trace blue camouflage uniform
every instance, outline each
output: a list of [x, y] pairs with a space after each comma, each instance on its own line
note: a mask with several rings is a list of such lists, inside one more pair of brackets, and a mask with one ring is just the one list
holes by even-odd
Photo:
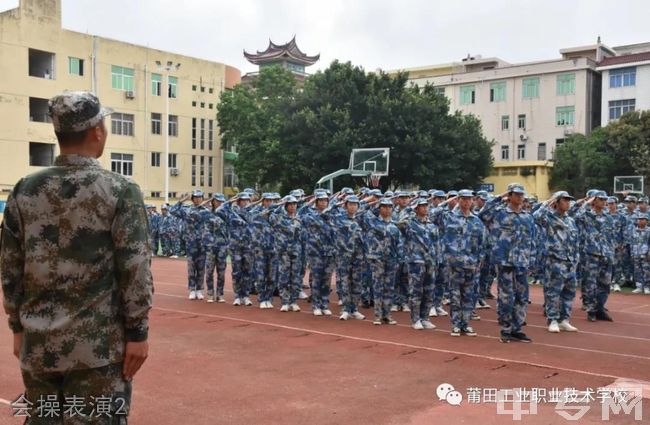
[[[276, 284], [276, 280], [278, 263], [278, 259], [276, 254], [272, 227], [269, 221], [269, 215], [276, 207], [274, 206], [266, 207], [259, 205], [251, 209], [251, 237], [253, 245], [253, 270], [255, 277], [255, 283], [258, 290], [258, 302], [271, 302]], [[267, 199], [274, 200], [275, 196], [269, 192], [262, 194], [262, 200]]]
[[647, 226], [648, 215], [644, 213], [637, 213], [637, 220], [646, 219], [646, 226], [643, 228], [637, 225], [630, 233], [629, 238], [631, 256], [633, 260], [635, 277], [636, 288], [638, 291], [645, 290], [646, 292], [650, 291], [650, 259], [649, 255], [650, 235], [650, 230]]
[[[570, 319], [577, 286], [576, 271], [579, 258], [579, 246], [578, 242], [579, 232], [576, 222], [566, 214], [561, 214], [543, 205], [536, 210], [533, 215], [538, 226], [542, 231], [543, 238], [541, 242], [545, 253], [543, 267], [546, 271], [544, 282], [544, 294], [546, 315], [548, 322], [555, 321], [559, 322]], [[555, 199], [564, 198], [573, 199], [565, 192], [559, 192], [554, 195]]]
[[[248, 298], [252, 287], [252, 243], [250, 231], [250, 222], [252, 217], [248, 208], [238, 206], [231, 203], [226, 203], [219, 208], [224, 214], [227, 225], [229, 231], [233, 289], [235, 293], [235, 300], [241, 301], [245, 298]], [[238, 199], [246, 200], [251, 198], [247, 193], [242, 193], [237, 195]]]
[[[533, 216], [523, 209], [519, 212], [514, 211], [508, 204], [504, 206], [501, 197], [495, 197], [487, 202], [479, 216], [486, 225], [491, 235], [493, 245], [491, 253], [492, 261], [496, 266], [498, 287], [497, 312], [502, 336], [517, 336], [522, 333], [521, 329], [526, 319], [526, 315], [529, 295], [528, 278], [528, 272], [535, 255], [535, 248], [536, 230]], [[524, 193], [523, 185], [511, 184], [508, 188], [509, 193]]]
[[149, 238], [152, 254], [155, 257], [158, 253], [160, 243], [159, 226], [161, 216], [154, 210], [155, 206], [151, 205], [147, 205], [147, 216], [149, 223]]
[[[279, 258], [279, 279], [278, 283], [282, 305], [287, 306], [296, 303], [301, 287], [302, 282], [301, 267], [301, 253], [302, 249], [301, 234], [301, 223], [297, 215], [291, 216], [287, 213], [285, 208], [278, 208], [273, 210], [269, 217], [269, 221], [274, 231], [274, 241], [277, 254]], [[290, 197], [287, 201], [296, 202], [296, 198]]]
[[[209, 297], [224, 297], [225, 275], [227, 264], [229, 237], [225, 213], [218, 208], [212, 210], [212, 216], [208, 225], [208, 230], [204, 239], [207, 253], [206, 262], [206, 281]], [[213, 194], [213, 198], [221, 202], [225, 202], [225, 198], [221, 193]], [[214, 275], [215, 269], [217, 276], [216, 294], [214, 290]]]
[[[202, 291], [205, 272], [206, 251], [204, 243], [204, 237], [208, 227], [208, 223], [212, 215], [209, 209], [202, 205], [194, 206], [196, 205], [186, 206], [180, 201], [171, 207], [170, 214], [171, 214], [184, 222], [186, 226], [187, 240], [188, 287], [189, 291]], [[203, 197], [203, 191], [194, 191], [192, 197]]]
[[[612, 283], [625, 283], [625, 279], [623, 271], [623, 267], [625, 260], [625, 235], [627, 220], [625, 216], [617, 210], [615, 213], [608, 212], [612, 218], [614, 227], [614, 247], [615, 251], [614, 260], [612, 266]], [[607, 203], [612, 203], [616, 204], [617, 199], [611, 196]]]
[[171, 255], [180, 256], [180, 244], [179, 223], [177, 218], [169, 214], [167, 206], [164, 206], [163, 211], [168, 211], [162, 214], [158, 223], [158, 231], [160, 239], [162, 252], [162, 256], [173, 256]]
[[[364, 252], [364, 247], [362, 231], [361, 227], [355, 217], [350, 217], [348, 213], [345, 211], [334, 216], [335, 232], [335, 245], [337, 253], [336, 258], [336, 271], [337, 275], [341, 280], [341, 290], [340, 295], [342, 303], [342, 311], [352, 314], [358, 311], [358, 305], [361, 299]], [[348, 198], [348, 202], [359, 202], [355, 196]]]

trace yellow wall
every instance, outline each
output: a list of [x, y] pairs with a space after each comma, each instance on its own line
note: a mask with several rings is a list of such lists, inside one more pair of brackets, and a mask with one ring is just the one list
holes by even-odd
[[[114, 108], [116, 112], [134, 114], [134, 137], [111, 134], [111, 119], [105, 120], [109, 133], [105, 154], [100, 160], [105, 168], [111, 169], [111, 152], [134, 154], [133, 178], [140, 186], [147, 202], [159, 205], [164, 201], [165, 143], [165, 71], [158, 71], [155, 61], [181, 63], [181, 68], [169, 74], [178, 78], [177, 98], [169, 100], [169, 114], [178, 116], [178, 137], [170, 137], [170, 153], [177, 153], [177, 166], [180, 170], [180, 176], [170, 176], [169, 191], [176, 192], [178, 196], [198, 186], [207, 193], [223, 191], [223, 157], [216, 119], [216, 108], [221, 92], [240, 81], [240, 70], [224, 64], [194, 58], [67, 30], [61, 28], [61, 0], [21, 0], [21, 7], [0, 14], [0, 114], [2, 121], [0, 128], [0, 199], [6, 199], [8, 192], [19, 178], [43, 168], [29, 165], [29, 142], [56, 143], [51, 123], [30, 122], [29, 97], [48, 99], [65, 90], [94, 90], [104, 105]], [[54, 80], [29, 76], [28, 52], [30, 48], [55, 53]], [[124, 91], [111, 88], [111, 65], [134, 68], [134, 99], [126, 99]], [[196, 186], [191, 184], [191, 156], [196, 155], [197, 167], [201, 156], [205, 157], [205, 181], [201, 187], [198, 169]], [[70, 75], [68, 67], [69, 56], [84, 59], [84, 76]], [[152, 96], [151, 73], [163, 74], [163, 96]], [[163, 121], [162, 135], [151, 134], [151, 112], [161, 114]], [[205, 149], [199, 149], [199, 125], [202, 118], [206, 120], [205, 129]], [[192, 118], [197, 118], [197, 150], [191, 147]], [[208, 120], [214, 120], [213, 150], [208, 149]], [[151, 152], [161, 152], [160, 167], [151, 167]], [[208, 185], [208, 157], [213, 157], [212, 186]], [[161, 199], [151, 198], [151, 192], [161, 192]], [[94, 70], [96, 86], [92, 83]], [[201, 86], [205, 87], [205, 92], [200, 91]]]
[[[498, 194], [506, 191], [508, 184], [515, 182], [523, 184], [527, 194], [537, 196], [541, 201], [550, 198], [551, 194], [549, 187], [550, 172], [553, 166], [553, 162], [541, 161], [518, 161], [516, 162], [495, 162], [493, 174], [487, 177], [483, 182], [494, 184], [494, 193]], [[533, 175], [522, 176], [522, 169], [534, 171]]]

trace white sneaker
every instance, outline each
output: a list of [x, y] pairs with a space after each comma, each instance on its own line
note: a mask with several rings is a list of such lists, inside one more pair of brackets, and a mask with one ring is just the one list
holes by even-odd
[[273, 304], [269, 301], [266, 302], [267, 309], [274, 309], [274, 308]]
[[339, 319], [342, 320], [348, 320], [350, 318], [350, 314], [348, 312], [344, 312], [340, 315]]
[[244, 297], [244, 305], [247, 306], [252, 306], [253, 304], [253, 303], [250, 299], [249, 297]]
[[342, 306], [343, 305], [343, 301], [342, 300], [338, 300], [337, 304], [338, 306]]
[[212, 296], [208, 296], [206, 300], [207, 303], [214, 303], [214, 297]]
[[399, 311], [398, 306], [396, 305], [392, 305], [394, 306], [391, 306], [390, 310], [391, 312], [395, 312]]
[[298, 304], [294, 303], [290, 305], [291, 309], [293, 312], [297, 312], [301, 311], [300, 306], [299, 308]]
[[402, 307], [402, 311], [405, 312], [411, 312], [411, 310], [409, 306], [407, 305], [403, 305]]
[[280, 309], [281, 312], [288, 312], [289, 310], [289, 305], [285, 304], [283, 304]]
[[200, 291], [196, 291], [196, 297], [198, 300], [202, 300], [204, 299], [204, 295], [203, 295], [202, 291], [198, 290]]
[[189, 294], [189, 300], [196, 300], [197, 298], [196, 292], [195, 290], [191, 290]]
[[621, 292], [621, 288], [619, 284], [616, 283], [612, 285], [612, 291], [615, 292]]
[[313, 309], [313, 315], [316, 316], [322, 316], [323, 314], [322, 310], [318, 308], [314, 308], [316, 309]]
[[644, 291], [640, 288], [637, 288], [633, 290], [632, 293], [635, 294], [640, 294]]
[[443, 298], [442, 300], [442, 304], [444, 305], [448, 305], [450, 302], [451, 301], [447, 298]]
[[441, 307], [436, 307], [437, 314], [441, 317], [448, 316], [448, 313]]
[[332, 311], [328, 309], [323, 309], [322, 311], [323, 315], [327, 316], [331, 316], [332, 315]]
[[308, 295], [302, 290], [301, 290], [298, 296], [298, 300], [299, 299], [303, 300], [308, 298]]
[[364, 320], [365, 318], [365, 316], [359, 312], [358, 311], [354, 311], [356, 312], [352, 313], [352, 317], [357, 320]]
[[259, 306], [260, 309], [266, 309], [268, 308], [266, 302], [267, 301], [264, 301], [260, 303]]
[[421, 321], [421, 322], [424, 329], [435, 329], [436, 327], [434, 324], [427, 320], [425, 320]]
[[235, 298], [234, 302], [233, 300], [233, 305], [236, 306], [241, 306], [242, 302], [240, 298]]
[[646, 295], [650, 295], [650, 288], [644, 288], [644, 294]]
[[429, 317], [436, 317], [438, 316], [437, 312], [436, 307], [432, 307], [430, 310], [429, 315]]
[[217, 296], [217, 302], [220, 303], [225, 303], [225, 299], [224, 296]]
[[412, 323], [412, 328], [416, 330], [423, 330], [424, 328], [420, 320], [418, 320], [418, 321], [413, 324]]
[[558, 326], [561, 331], [573, 332], [577, 332], [578, 330], [577, 328], [570, 324], [570, 323], [567, 318], [566, 320], [561, 321]]
[[180, 258], [176, 255], [173, 255], [169, 258], [176, 259]]
[[548, 331], [552, 333], [559, 333], [560, 331], [560, 329], [557, 321], [555, 320], [553, 320], [548, 326]]

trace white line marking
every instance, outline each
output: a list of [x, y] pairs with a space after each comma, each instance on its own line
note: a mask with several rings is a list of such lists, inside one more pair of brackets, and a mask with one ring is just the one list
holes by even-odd
[[0, 402], [1, 404], [5, 404], [9, 406], [11, 406], [12, 402], [4, 399], [0, 398]]
[[[450, 354], [464, 355], [472, 357], [481, 358], [497, 361], [503, 361], [525, 365], [554, 369], [570, 372], [575, 372], [592, 376], [606, 377], [615, 379], [622, 378], [614, 375], [590, 372], [581, 370], [564, 368], [538, 363], [527, 362], [490, 356], [485, 356], [472, 353], [441, 349], [423, 346], [419, 346], [391, 341], [379, 340], [368, 338], [355, 337], [353, 336], [290, 326], [273, 323], [263, 322], [237, 318], [226, 316], [158, 307], [154, 307], [154, 309], [185, 314], [212, 317], [235, 321], [285, 329], [312, 333], [322, 335], [346, 338], [356, 340], [419, 349]], [[536, 343], [538, 345], [544, 345], [557, 348], [571, 349], [581, 351], [596, 353], [613, 355], [619, 357], [629, 357], [650, 360], [650, 357], [639, 356], [605, 352], [604, 351], [584, 349], [546, 344]], [[170, 295], [173, 297], [181, 297], [176, 295]], [[496, 338], [494, 337], [482, 336], [488, 338]], [[166, 294], [160, 294], [164, 295], [171, 296]]]

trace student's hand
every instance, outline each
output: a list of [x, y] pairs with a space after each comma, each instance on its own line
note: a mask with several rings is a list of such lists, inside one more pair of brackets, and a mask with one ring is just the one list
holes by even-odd
[[131, 380], [140, 368], [148, 356], [148, 341], [143, 341], [141, 342], [127, 342], [125, 350], [123, 369], [123, 375], [126, 380]]

